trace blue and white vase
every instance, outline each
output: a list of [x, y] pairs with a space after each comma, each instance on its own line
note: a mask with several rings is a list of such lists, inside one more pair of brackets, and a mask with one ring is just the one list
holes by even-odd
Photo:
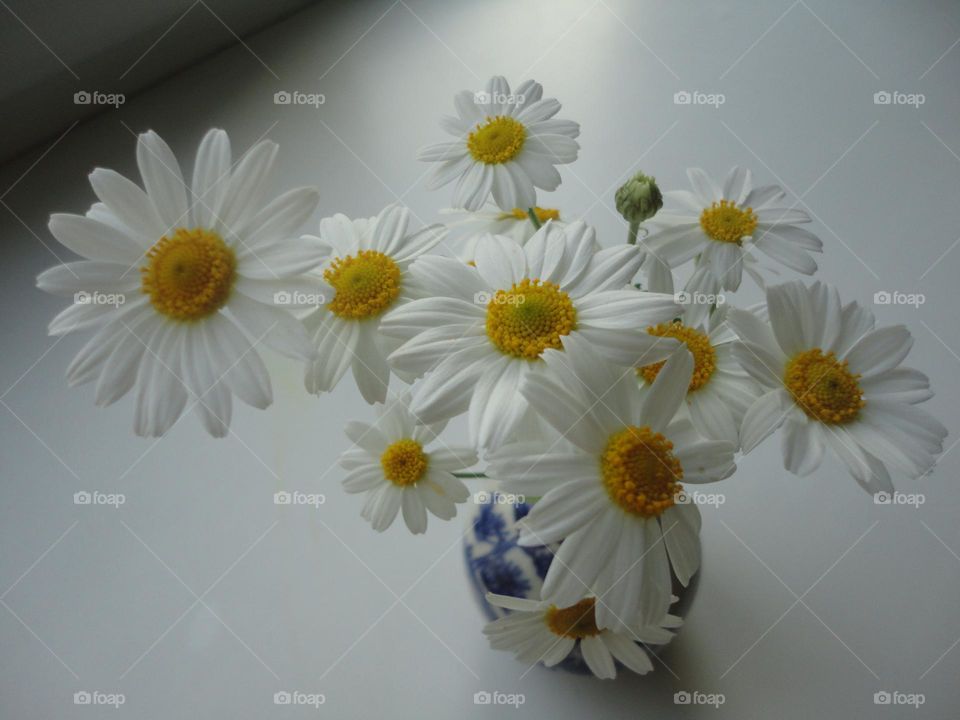
[[[485, 615], [491, 620], [507, 615], [510, 611], [491, 605], [486, 599], [486, 592], [530, 599], [539, 600], [541, 588], [559, 543], [545, 546], [520, 546], [518, 522], [533, 508], [529, 503], [510, 503], [504, 495], [492, 492], [475, 494], [485, 496], [486, 502], [474, 502], [466, 516], [468, 527], [463, 540], [466, 567], [476, 599]], [[673, 592], [679, 599], [671, 609], [671, 613], [684, 617], [694, 597], [698, 575], [695, 575], [687, 587], [682, 587], [677, 579], [673, 577]], [[556, 667], [580, 674], [590, 673], [580, 654], [578, 644], [567, 658]], [[655, 653], [662, 646], [651, 646]]]

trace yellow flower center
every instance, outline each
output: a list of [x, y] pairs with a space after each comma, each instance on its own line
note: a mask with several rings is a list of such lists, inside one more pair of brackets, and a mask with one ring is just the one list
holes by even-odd
[[487, 164], [499, 164], [507, 162], [515, 158], [522, 148], [526, 137], [526, 130], [523, 124], [509, 116], [487, 117], [486, 122], [479, 125], [468, 135], [467, 146], [470, 153], [475, 160]]
[[568, 295], [555, 284], [538, 280], [525, 279], [506, 290], [499, 290], [488, 303], [486, 318], [486, 332], [492, 343], [503, 353], [528, 360], [535, 360], [548, 348], [561, 349], [561, 336], [568, 334], [576, 327], [576, 311]]
[[743, 237], [751, 236], [757, 227], [758, 219], [751, 208], [740, 209], [734, 202], [722, 199], [719, 203], [715, 202], [710, 207], [703, 210], [700, 216], [700, 225], [707, 236], [716, 241], [740, 244]]
[[358, 320], [378, 315], [391, 305], [399, 295], [401, 275], [398, 265], [388, 255], [372, 250], [362, 250], [355, 255], [335, 259], [328, 269], [324, 270], [324, 278], [335, 291], [335, 296], [328, 306], [331, 312], [342, 318]]
[[[560, 214], [558, 209], [543, 208], [534, 206], [533, 210], [540, 224], [543, 224], [550, 220], [559, 220]], [[512, 218], [521, 221], [528, 219], [528, 211], [521, 208], [515, 208], [509, 212], [501, 213], [499, 219], [502, 220]]]
[[[670, 322], [647, 328], [648, 333], [658, 337], [667, 337], [674, 338], [683, 342], [694, 357], [694, 370], [688, 388], [688, 392], [693, 392], [704, 386], [711, 378], [715, 369], [715, 351], [709, 340], [707, 334], [697, 329], [685, 326], [679, 322]], [[654, 363], [637, 368], [637, 374], [648, 383], [653, 383], [666, 361]]]
[[151, 303], [158, 312], [177, 321], [192, 321], [204, 318], [217, 311], [226, 303], [232, 289], [236, 272], [236, 259], [233, 251], [217, 233], [200, 228], [190, 229], [177, 228], [172, 235], [162, 237], [146, 254], [147, 264], [141, 267], [141, 286], [144, 293], [150, 296]]
[[630, 426], [610, 436], [601, 458], [601, 473], [602, 481], [611, 499], [625, 511], [646, 518], [656, 517], [675, 504], [675, 497], [683, 490], [679, 482], [683, 475], [681, 464], [672, 452], [673, 444], [661, 434], [654, 432], [647, 426], [640, 427]]
[[858, 381], [861, 375], [850, 373], [846, 361], [838, 361], [832, 351], [825, 354], [818, 347], [797, 354], [787, 362], [784, 383], [797, 403], [809, 417], [827, 424], [840, 424], [855, 420], [864, 404], [863, 393]]
[[549, 630], [557, 635], [577, 639], [599, 635], [601, 631], [596, 624], [595, 613], [595, 597], [586, 598], [571, 606], [564, 608], [558, 608], [552, 605], [546, 611], [544, 619]]
[[427, 470], [428, 462], [428, 456], [424, 453], [421, 444], [411, 439], [405, 439], [395, 442], [387, 447], [381, 457], [381, 463], [386, 479], [400, 487], [406, 487], [417, 483]]

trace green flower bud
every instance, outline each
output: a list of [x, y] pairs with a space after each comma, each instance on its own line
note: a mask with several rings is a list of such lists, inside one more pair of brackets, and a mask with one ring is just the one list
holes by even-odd
[[639, 172], [617, 190], [615, 197], [616, 207], [619, 213], [630, 223], [640, 223], [653, 217], [663, 205], [663, 198], [654, 178]]

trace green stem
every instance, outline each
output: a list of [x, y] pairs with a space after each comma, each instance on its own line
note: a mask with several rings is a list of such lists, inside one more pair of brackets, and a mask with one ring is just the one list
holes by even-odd
[[631, 222], [629, 228], [628, 240], [628, 244], [635, 245], [637, 242], [637, 238], [640, 226], [640, 222]]
[[483, 472], [453, 472], [454, 476], [461, 479], [472, 479], [487, 478], [488, 476]]
[[538, 231], [542, 226], [542, 225], [533, 207], [527, 209], [527, 215], [534, 226]]

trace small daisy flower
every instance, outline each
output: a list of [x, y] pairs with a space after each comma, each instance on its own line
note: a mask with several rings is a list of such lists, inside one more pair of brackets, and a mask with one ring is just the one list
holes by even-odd
[[[441, 210], [442, 214], [452, 217], [446, 224], [453, 234], [462, 239], [457, 244], [456, 256], [465, 262], [473, 262], [476, 254], [476, 246], [482, 236], [487, 234], [502, 235], [510, 238], [523, 245], [536, 233], [537, 229], [529, 218], [527, 209], [516, 208], [512, 211], [505, 212], [489, 204], [475, 212], [453, 209]], [[560, 214], [557, 209], [534, 207], [534, 211], [541, 225], [550, 221], [557, 227], [562, 227], [566, 224], [560, 220]]]
[[477, 248], [475, 267], [455, 259], [433, 256], [421, 258], [410, 270], [429, 297], [413, 301], [391, 312], [384, 320], [383, 330], [407, 341], [389, 357], [393, 368], [425, 378], [412, 387], [413, 412], [430, 423], [468, 411], [471, 439], [477, 447], [488, 448], [500, 444], [517, 430], [527, 413], [528, 403], [519, 390], [525, 377], [544, 372], [543, 353], [549, 348], [562, 349], [570, 337], [584, 337], [601, 355], [628, 368], [644, 357], [652, 363], [665, 357], [679, 342], [650, 336], [645, 327], [670, 319], [678, 312], [672, 296], [642, 292], [628, 286], [642, 259], [638, 249], [628, 244], [595, 252], [595, 232], [580, 221], [559, 229], [547, 223], [524, 247], [504, 236], [484, 236]]
[[818, 266], [809, 252], [822, 252], [822, 242], [813, 234], [795, 226], [811, 221], [806, 212], [784, 205], [785, 194], [778, 185], [753, 187], [749, 170], [733, 167], [721, 187], [700, 168], [690, 168], [687, 172], [693, 191], [671, 191], [663, 194], [669, 206], [656, 215], [653, 222], [664, 228], [648, 237], [644, 244], [673, 268], [697, 256], [697, 268], [704, 267], [710, 272], [697, 277], [704, 281], [699, 287], [688, 283], [686, 290], [714, 293], [720, 288], [732, 291], [738, 290], [744, 268], [763, 287], [763, 279], [756, 269], [757, 261], [750, 251], [755, 249], [777, 263], [807, 275], [814, 274]]
[[520, 662], [532, 665], [542, 662], [546, 667], [552, 667], [561, 662], [577, 649], [592, 673], [600, 679], [613, 679], [616, 675], [615, 659], [635, 673], [645, 674], [653, 669], [650, 657], [639, 643], [655, 645], [669, 644], [675, 634], [668, 629], [682, 625], [682, 619], [667, 613], [654, 625], [631, 627], [622, 632], [599, 628], [596, 619], [595, 608], [598, 602], [602, 605], [603, 600], [590, 596], [568, 607], [559, 608], [547, 602], [488, 593], [486, 598], [492, 605], [511, 610], [510, 614], [487, 624], [483, 630], [493, 649], [511, 651]]
[[176, 158], [166, 143], [153, 131], [138, 136], [137, 161], [145, 190], [112, 170], [96, 168], [89, 179], [99, 200], [86, 215], [52, 214], [48, 227], [59, 242], [85, 259], [55, 267], [38, 276], [37, 286], [48, 292], [74, 297], [74, 303], [50, 322], [50, 334], [58, 335], [89, 328], [96, 332], [72, 362], [66, 374], [72, 385], [96, 381], [95, 404], [107, 407], [133, 389], [136, 395], [134, 429], [138, 435], [161, 436], [178, 420], [192, 394], [206, 430], [219, 438], [229, 431], [233, 395], [259, 409], [272, 401], [271, 381], [256, 349], [260, 342], [294, 358], [307, 359], [313, 354], [302, 325], [291, 313], [287, 298], [315, 293], [317, 286], [302, 274], [318, 264], [322, 256], [318, 245], [295, 239], [295, 234], [316, 208], [320, 197], [312, 187], [292, 190], [267, 203], [264, 197], [278, 148], [273, 142], [259, 142], [233, 166], [229, 138], [223, 130], [209, 130], [199, 146], [191, 185], [186, 185]]
[[540, 598], [559, 607], [569, 607], [591, 590], [604, 599], [596, 608], [597, 626], [622, 631], [634, 625], [654, 624], [666, 613], [670, 603], [671, 569], [684, 587], [700, 567], [700, 516], [697, 506], [686, 501], [682, 483], [704, 483], [724, 479], [734, 472], [733, 444], [700, 438], [689, 420], [675, 417], [686, 395], [694, 369], [693, 357], [684, 348], [677, 348], [645, 392], [640, 391], [634, 375], [604, 361], [584, 338], [572, 338], [563, 353], [549, 349], [543, 357], [552, 372], [529, 376], [520, 389], [533, 408], [570, 445], [566, 447], [547, 441], [520, 442], [498, 448], [488, 459], [490, 476], [500, 482], [504, 489], [540, 498], [520, 524], [520, 545], [561, 544], [544, 582]]
[[900, 366], [912, 346], [912, 336], [904, 326], [876, 328], [872, 313], [853, 302], [842, 306], [836, 289], [816, 281], [808, 287], [797, 281], [767, 288], [768, 324], [749, 312], [731, 309], [727, 320], [741, 339], [734, 346], [735, 356], [765, 392], [747, 411], [740, 434], [744, 452], [748, 452], [782, 425], [784, 467], [796, 475], [807, 475], [820, 465], [826, 446], [839, 456], [859, 484], [869, 493], [894, 491], [888, 468], [894, 468], [915, 479], [932, 469], [948, 432], [941, 423], [916, 405], [932, 397], [927, 376], [916, 370]]
[[490, 195], [502, 211], [511, 212], [516, 208], [527, 209], [536, 206], [536, 188], [552, 191], [559, 186], [561, 179], [555, 165], [574, 162], [580, 145], [574, 140], [579, 134], [579, 125], [575, 122], [553, 118], [562, 107], [556, 99], [542, 99], [543, 89], [539, 83], [529, 80], [512, 92], [505, 78], [498, 76], [489, 81], [484, 92], [462, 91], [455, 96], [456, 117], [444, 117], [440, 126], [458, 139], [425, 147], [418, 154], [419, 160], [441, 163], [429, 183], [433, 189], [456, 181], [453, 206], [473, 211], [479, 210]]
[[319, 238], [307, 236], [308, 240], [320, 243], [326, 248], [327, 256], [320, 268], [320, 273], [327, 286], [325, 301], [304, 319], [317, 353], [304, 372], [307, 391], [317, 394], [331, 391], [349, 368], [363, 397], [368, 403], [383, 402], [386, 397], [390, 376], [386, 356], [398, 346], [380, 333], [381, 318], [387, 311], [408, 301], [414, 295], [409, 268], [414, 259], [436, 246], [444, 238], [445, 230], [441, 225], [430, 226], [416, 233], [408, 234], [409, 210], [398, 206], [389, 206], [375, 218], [352, 221], [340, 214], [321, 220]]
[[423, 425], [408, 409], [408, 396], [404, 394], [383, 405], [376, 405], [377, 419], [373, 425], [355, 421], [347, 423], [345, 432], [355, 446], [341, 454], [340, 465], [348, 472], [343, 482], [344, 489], [349, 493], [367, 493], [361, 515], [378, 532], [387, 530], [400, 510], [410, 533], [423, 534], [427, 528], [427, 511], [445, 521], [456, 516], [456, 504], [466, 502], [470, 495], [466, 486], [452, 473], [477, 464], [477, 454], [470, 448], [442, 446], [431, 450], [426, 447], [443, 431], [445, 423]]

